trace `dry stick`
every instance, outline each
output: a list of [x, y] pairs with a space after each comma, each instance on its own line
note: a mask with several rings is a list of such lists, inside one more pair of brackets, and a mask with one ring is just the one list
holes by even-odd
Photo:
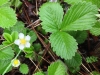
[[29, 58], [31, 61], [39, 71], [41, 71], [38, 67], [32, 60], [33, 59]]
[[[37, 33], [35, 29], [32, 27], [36, 34], [39, 39], [47, 51], [49, 51], [50, 54], [55, 61], [56, 61], [56, 60], [52, 54], [50, 52], [48, 47], [47, 49], [47, 45], [45, 43]], [[49, 43], [49, 45], [50, 45], [50, 44]]]
[[[38, 67], [32, 60], [33, 59], [29, 58], [30, 60], [39, 71], [41, 71]], [[23, 52], [26, 54], [24, 51]]]
[[[32, 28], [41, 42], [47, 51], [48, 51], [48, 48], [46, 48], [47, 46], [45, 43], [37, 33], [35, 29], [34, 29], [32, 25]], [[54, 55], [50, 54], [53, 58], [55, 61], [56, 59], [52, 56]]]
[[[47, 48], [48, 51], [50, 55], [51, 55], [53, 59], [55, 60], [54, 56], [52, 55], [54, 55], [49, 48]], [[39, 33], [42, 37], [49, 41], [48, 39], [41, 34]], [[50, 44], [49, 43], [49, 45], [50, 45]], [[48, 49], [49, 49], [50, 50], [48, 50]], [[51, 53], [52, 53], [53, 54], [51, 54]]]
[[[36, 21], [28, 25], [27, 27], [31, 27], [31, 26], [39, 24], [40, 26], [40, 19], [37, 19]], [[37, 27], [37, 26], [36, 25], [36, 27]]]
[[[46, 49], [46, 46], [42, 39], [41, 39], [35, 30], [33, 26], [32, 27], [32, 28], [35, 32], [41, 42]], [[30, 23], [31, 25], [31, 22], [28, 15], [27, 14], [25, 10], [26, 17], [28, 18], [29, 25]], [[53, 56], [53, 58], [54, 58], [54, 57]], [[35, 64], [35, 63], [34, 62], [34, 64]], [[37, 70], [37, 67], [36, 68]]]
[[88, 70], [89, 69], [85, 67], [83, 63], [82, 64], [82, 65], [87, 71], [88, 72], [92, 75], [94, 75]]
[[38, 15], [38, 11], [37, 4], [37, 0], [36, 1], [36, 15]]
[[25, 18], [29, 25], [31, 22], [27, 13], [24, 7], [25, 14], [26, 16], [26, 18]]
[[[81, 54], [82, 58], [86, 61], [85, 57], [84, 57], [80, 51], [78, 49], [78, 53]], [[91, 72], [92, 70], [89, 64], [86, 62], [88, 66], [90, 69]]]
[[[31, 22], [28, 15], [27, 14], [25, 10], [24, 10], [27, 18], [26, 21], [28, 18], [29, 25]], [[40, 70], [36, 64], [32, 61], [33, 60], [29, 58], [31, 61], [39, 71], [40, 71]], [[25, 52], [24, 51], [24, 53], [25, 53]]]
[[91, 63], [94, 68], [95, 68], [98, 73], [99, 71], [95, 65]]
[[[41, 59], [37, 66], [39, 66], [42, 61], [42, 59]], [[43, 58], [47, 52], [47, 50], [46, 50], [43, 55]], [[37, 68], [34, 70], [34, 73], [37, 69]]]
[[79, 74], [83, 75], [85, 75], [80, 72], [78, 72]]
[[[46, 60], [46, 59], [35, 52], [35, 54], [39, 56], [45, 61], [49, 64], [52, 63]], [[41, 61], [41, 60], [40, 59], [40, 61]]]
[[[40, 41], [46, 49], [46, 50], [43, 57], [44, 57], [48, 50], [47, 46], [41, 38], [37, 33], [35, 29], [34, 29], [32, 25], [32, 28], [36, 34]], [[51, 55], [53, 54], [49, 54], [54, 58], [52, 59], [57, 60]], [[36, 72], [37, 67], [35, 70]]]

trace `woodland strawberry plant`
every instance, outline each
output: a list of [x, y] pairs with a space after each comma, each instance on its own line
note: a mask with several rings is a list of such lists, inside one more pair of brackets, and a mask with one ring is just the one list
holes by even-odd
[[[13, 69], [16, 68], [23, 74], [28, 74], [30, 67], [29, 69], [28, 65], [22, 62], [21, 61], [20, 56], [21, 58], [21, 54], [24, 58], [28, 58], [35, 66], [38, 70], [40, 72], [34, 73], [31, 74], [36, 75], [69, 75], [69, 71], [73, 74], [77, 73], [80, 69], [80, 65], [82, 64], [82, 57], [79, 52], [78, 49], [78, 44], [82, 44], [86, 39], [88, 35], [87, 32], [90, 31], [90, 33], [96, 36], [100, 35], [100, 26], [99, 15], [98, 11], [100, 7], [100, 1], [98, 0], [64, 0], [64, 2], [68, 4], [67, 9], [63, 9], [66, 8], [60, 2], [60, 0], [55, 2], [54, 2], [51, 0], [44, 3], [41, 6], [38, 11], [38, 15], [40, 20], [41, 20], [41, 25], [45, 33], [49, 33], [50, 34], [49, 39], [48, 39], [51, 45], [51, 49], [59, 58], [59, 60], [55, 60], [55, 62], [51, 63], [46, 72], [42, 71], [35, 63], [35, 55], [34, 55], [36, 51], [35, 49], [38, 47], [40, 47], [40, 44], [33, 45], [34, 42], [36, 42], [38, 35], [36, 35], [36, 31], [31, 30], [31, 28], [29, 28], [25, 27], [25, 24], [21, 21], [17, 20], [16, 9], [18, 7], [20, 7], [22, 3], [20, 0], [10, 0], [12, 1], [6, 0], [1, 0], [0, 3], [0, 27], [4, 28], [3, 29], [3, 33], [2, 35], [4, 39], [2, 42], [2, 44], [0, 46], [0, 74], [4, 75], [9, 72]], [[92, 59], [88, 59], [88, 61], [92, 62], [93, 57]], [[93, 75], [94, 72], [88, 72], [92, 75]], [[15, 8], [11, 8], [11, 6], [14, 6]], [[97, 60], [96, 58], [95, 62]], [[24, 52], [24, 56], [23, 54]]]

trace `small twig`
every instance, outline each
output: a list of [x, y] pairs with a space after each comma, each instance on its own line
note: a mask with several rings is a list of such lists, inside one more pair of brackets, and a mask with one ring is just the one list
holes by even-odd
[[99, 71], [95, 65], [93, 64], [91, 65], [95, 68], [98, 73]]
[[52, 62], [47, 61], [46, 59], [35, 52], [35, 54], [40, 56], [43, 60], [50, 64]]
[[37, 0], [36, 1], [36, 15], [38, 15], [38, 11], [37, 4]]
[[[78, 53], [81, 54], [82, 58], [86, 61], [86, 59], [78, 49]], [[92, 70], [89, 64], [86, 62], [86, 63], [88, 66], [90, 70], [91, 72]]]
[[91, 74], [92, 75], [93, 75], [88, 69], [88, 67], [87, 69], [83, 63], [82, 65], [85, 69], [85, 70]]
[[78, 72], [79, 74], [83, 75], [85, 75], [80, 72]]
[[30, 60], [39, 71], [41, 71], [38, 67], [32, 60], [33, 59], [29, 58]]
[[27, 27], [32, 27], [30, 26], [37, 25], [39, 22], [40, 24], [40, 19], [37, 19], [36, 21], [28, 25]]
[[[35, 64], [31, 58], [29, 58], [29, 59], [39, 71], [41, 71], [36, 64]], [[23, 52], [26, 54], [24, 51]]]

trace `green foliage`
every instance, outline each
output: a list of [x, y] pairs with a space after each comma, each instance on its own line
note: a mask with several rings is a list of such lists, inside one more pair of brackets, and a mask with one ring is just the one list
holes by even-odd
[[76, 67], [68, 67], [69, 71], [72, 73], [77, 75], [77, 71], [78, 73], [80, 69], [80, 66]]
[[37, 37], [35, 33], [36, 32], [31, 31], [27, 34], [30, 36], [31, 36], [30, 43], [34, 43], [32, 42], [36, 41]]
[[[10, 63], [12, 61], [10, 59], [8, 60], [0, 60], [0, 73], [1, 75]], [[10, 67], [7, 72], [11, 70], [11, 67]]]
[[61, 58], [67, 59], [71, 59], [72, 57], [73, 55], [74, 57], [76, 50], [77, 52], [77, 43], [75, 39], [70, 35], [68, 33], [62, 32], [59, 31], [59, 32], [54, 33], [50, 35], [50, 40], [52, 48], [53, 46], [53, 51], [56, 52], [57, 55], [61, 56]]
[[0, 0], [0, 6], [1, 6], [7, 3], [9, 0]]
[[18, 32], [15, 31], [11, 33], [12, 38], [12, 42], [14, 42], [18, 37]]
[[50, 65], [48, 68], [48, 75], [65, 75], [67, 70], [67, 68], [62, 62], [58, 60], [58, 61], [55, 62], [51, 64]]
[[86, 41], [87, 35], [88, 37], [87, 31], [69, 31], [68, 33], [74, 37], [78, 43], [79, 44], [84, 43], [85, 39]]
[[38, 72], [34, 74], [32, 75], [44, 75], [43, 72]]
[[89, 63], [97, 62], [97, 60], [98, 62], [97, 57], [93, 56], [88, 57], [86, 58], [86, 62]]
[[13, 58], [14, 56], [14, 52], [11, 47], [7, 47], [2, 45], [0, 45], [0, 60], [8, 60]]
[[81, 58], [80, 54], [76, 53], [74, 57], [71, 59], [65, 60], [65, 62], [68, 66], [69, 67], [75, 67], [73, 68], [80, 66], [82, 62], [82, 56]]
[[8, 33], [3, 33], [3, 37], [4, 37], [6, 41], [3, 41], [3, 45], [4, 43], [5, 45], [13, 43], [18, 37], [18, 32], [15, 31], [10, 34]]
[[20, 7], [22, 3], [20, 0], [11, 0], [12, 7], [13, 6], [15, 6], [15, 8]]
[[26, 28], [24, 27], [24, 23], [21, 21], [17, 21], [15, 25], [6, 31], [9, 32], [16, 31], [20, 33], [20, 32], [26, 34]]
[[11, 35], [7, 33], [3, 33], [3, 36], [6, 40], [7, 41], [10, 43], [12, 43], [12, 36]]
[[35, 52], [39, 52], [41, 48], [41, 44], [39, 43], [35, 43], [33, 44]]
[[0, 21], [0, 27], [4, 28], [8, 28], [13, 26], [15, 24], [17, 20], [16, 15], [14, 10], [8, 6], [4, 5], [6, 6], [1, 6], [5, 4], [10, 0], [0, 0], [0, 18], [1, 16]]
[[[100, 75], [100, 73], [96, 71], [92, 71], [92, 74], [95, 75]], [[91, 74], [90, 73], [90, 75], [91, 75]]]
[[94, 24], [95, 24], [96, 20], [96, 16], [93, 14], [96, 14], [98, 9], [96, 6], [91, 4], [92, 3], [84, 2], [80, 2], [72, 6], [71, 7], [65, 15], [61, 26], [62, 26], [61, 29], [61, 31], [71, 31], [82, 30], [86, 30], [91, 29]]
[[67, 2], [69, 4], [73, 4], [83, 1], [81, 0], [64, 0], [64, 2]]
[[[49, 73], [45, 75], [68, 75], [67, 71], [66, 73], [67, 69], [67, 68], [62, 61], [58, 60], [50, 64], [50, 66], [49, 66], [47, 71], [49, 71], [46, 73]], [[42, 72], [38, 72], [34, 74], [32, 75], [44, 75], [44, 73]]]
[[80, 70], [80, 66], [82, 62], [82, 56], [81, 58], [80, 54], [76, 53], [74, 57], [71, 59], [65, 60], [66, 65], [67, 65], [70, 72], [74, 74], [75, 74]]
[[91, 2], [96, 5], [97, 5], [98, 8], [100, 8], [100, 0], [82, 0], [84, 1]]
[[34, 54], [33, 51], [34, 50], [33, 47], [29, 47], [31, 48], [25, 48], [24, 50], [26, 53], [25, 57], [28, 58], [32, 58], [33, 54]]
[[39, 10], [41, 11], [39, 13], [40, 17], [41, 22], [42, 21], [41, 25], [42, 23], [43, 29], [45, 29], [46, 32], [53, 32], [51, 33], [55, 32], [60, 29], [62, 21], [63, 15], [63, 8], [59, 5], [61, 4], [57, 3], [48, 2], [44, 4], [43, 5]]
[[94, 28], [90, 29], [90, 31], [93, 35], [97, 36], [100, 35], [100, 22], [98, 20], [93, 27]]
[[[51, 46], [53, 47], [53, 51], [57, 53], [56, 54], [62, 58], [67, 59], [71, 59], [73, 55], [74, 56], [77, 49], [77, 44], [74, 38], [65, 32], [63, 31], [70, 31], [85, 30], [91, 29], [94, 24], [96, 21], [96, 16], [93, 14], [96, 14], [98, 9], [96, 6], [97, 5], [93, 5], [90, 3], [84, 2], [80, 2], [73, 5], [64, 16], [64, 20], [63, 17], [63, 10], [59, 3], [47, 2], [48, 3], [44, 3], [39, 10], [40, 10], [39, 14], [40, 16], [40, 20], [42, 21], [41, 25], [42, 23], [43, 30], [44, 28], [46, 32], [50, 32], [54, 34], [51, 34], [49, 39], [50, 39]], [[81, 34], [78, 39], [82, 38], [81, 37], [80, 38]], [[83, 42], [83, 40], [80, 42], [79, 43]]]
[[27, 65], [25, 64], [21, 64], [19, 70], [22, 74], [28, 74], [28, 72], [29, 70]]

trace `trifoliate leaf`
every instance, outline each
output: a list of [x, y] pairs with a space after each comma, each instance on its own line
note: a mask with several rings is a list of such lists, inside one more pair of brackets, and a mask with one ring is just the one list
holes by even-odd
[[38, 72], [34, 74], [32, 75], [44, 75], [43, 72]]
[[63, 15], [63, 9], [59, 3], [55, 2], [56, 3], [52, 2], [48, 2], [44, 4], [43, 4], [39, 10], [40, 10], [39, 15], [41, 16], [39, 17], [42, 22], [41, 25], [42, 23], [43, 28], [43, 30], [44, 28], [46, 32], [55, 32], [60, 29], [62, 21]]
[[27, 74], [29, 70], [27, 65], [25, 64], [21, 64], [19, 70], [22, 74]]
[[100, 0], [82, 0], [84, 1], [91, 2], [99, 7], [97, 8], [100, 8]]
[[4, 28], [8, 28], [13, 26], [15, 24], [17, 20], [16, 15], [14, 10], [9, 7], [1, 7], [0, 10], [0, 27]]
[[13, 58], [14, 56], [14, 52], [11, 47], [7, 47], [7, 46], [0, 45], [0, 60], [8, 60]]
[[2, 6], [2, 5], [7, 3], [9, 0], [0, 0], [0, 6]]
[[71, 32], [67, 32], [74, 37], [79, 44], [83, 43], [86, 39], [88, 34], [87, 35], [87, 31], [69, 31]]
[[64, 0], [64, 2], [67, 2], [69, 4], [73, 4], [83, 1], [81, 0]]
[[5, 39], [6, 40], [10, 43], [12, 43], [12, 36], [11, 35], [7, 33], [3, 33], [3, 36]]
[[[11, 62], [11, 59], [7, 60], [0, 60], [0, 75], [2, 74]], [[11, 70], [11, 66], [7, 71], [7, 72]]]
[[92, 34], [96, 36], [100, 35], [100, 22], [98, 22], [100, 21], [96, 22], [92, 29], [90, 29], [90, 31]]
[[81, 65], [82, 61], [82, 58], [77, 52], [74, 57], [71, 59], [65, 60], [65, 62], [68, 66], [69, 67], [75, 67], [73, 68], [78, 67]]
[[71, 59], [72, 57], [73, 55], [74, 57], [76, 50], [77, 52], [77, 42], [76, 41], [72, 36], [65, 32], [61, 32], [59, 31], [50, 35], [50, 41], [52, 48], [53, 46], [53, 51], [57, 53], [56, 54], [62, 58], [67, 59]]
[[51, 64], [50, 65], [48, 68], [48, 75], [65, 75], [65, 74], [67, 70], [66, 66], [60, 61], [55, 61], [57, 62], [54, 62]]
[[76, 4], [75, 4], [72, 6], [71, 7], [68, 11], [64, 17], [62, 24], [61, 32], [62, 31], [70, 31], [75, 30], [73, 31], [80, 30], [86, 30], [91, 29], [94, 24], [95, 24], [96, 20], [96, 18], [95, 14], [97, 14], [98, 9], [96, 5], [92, 5], [92, 3], [84, 2], [80, 2]]

